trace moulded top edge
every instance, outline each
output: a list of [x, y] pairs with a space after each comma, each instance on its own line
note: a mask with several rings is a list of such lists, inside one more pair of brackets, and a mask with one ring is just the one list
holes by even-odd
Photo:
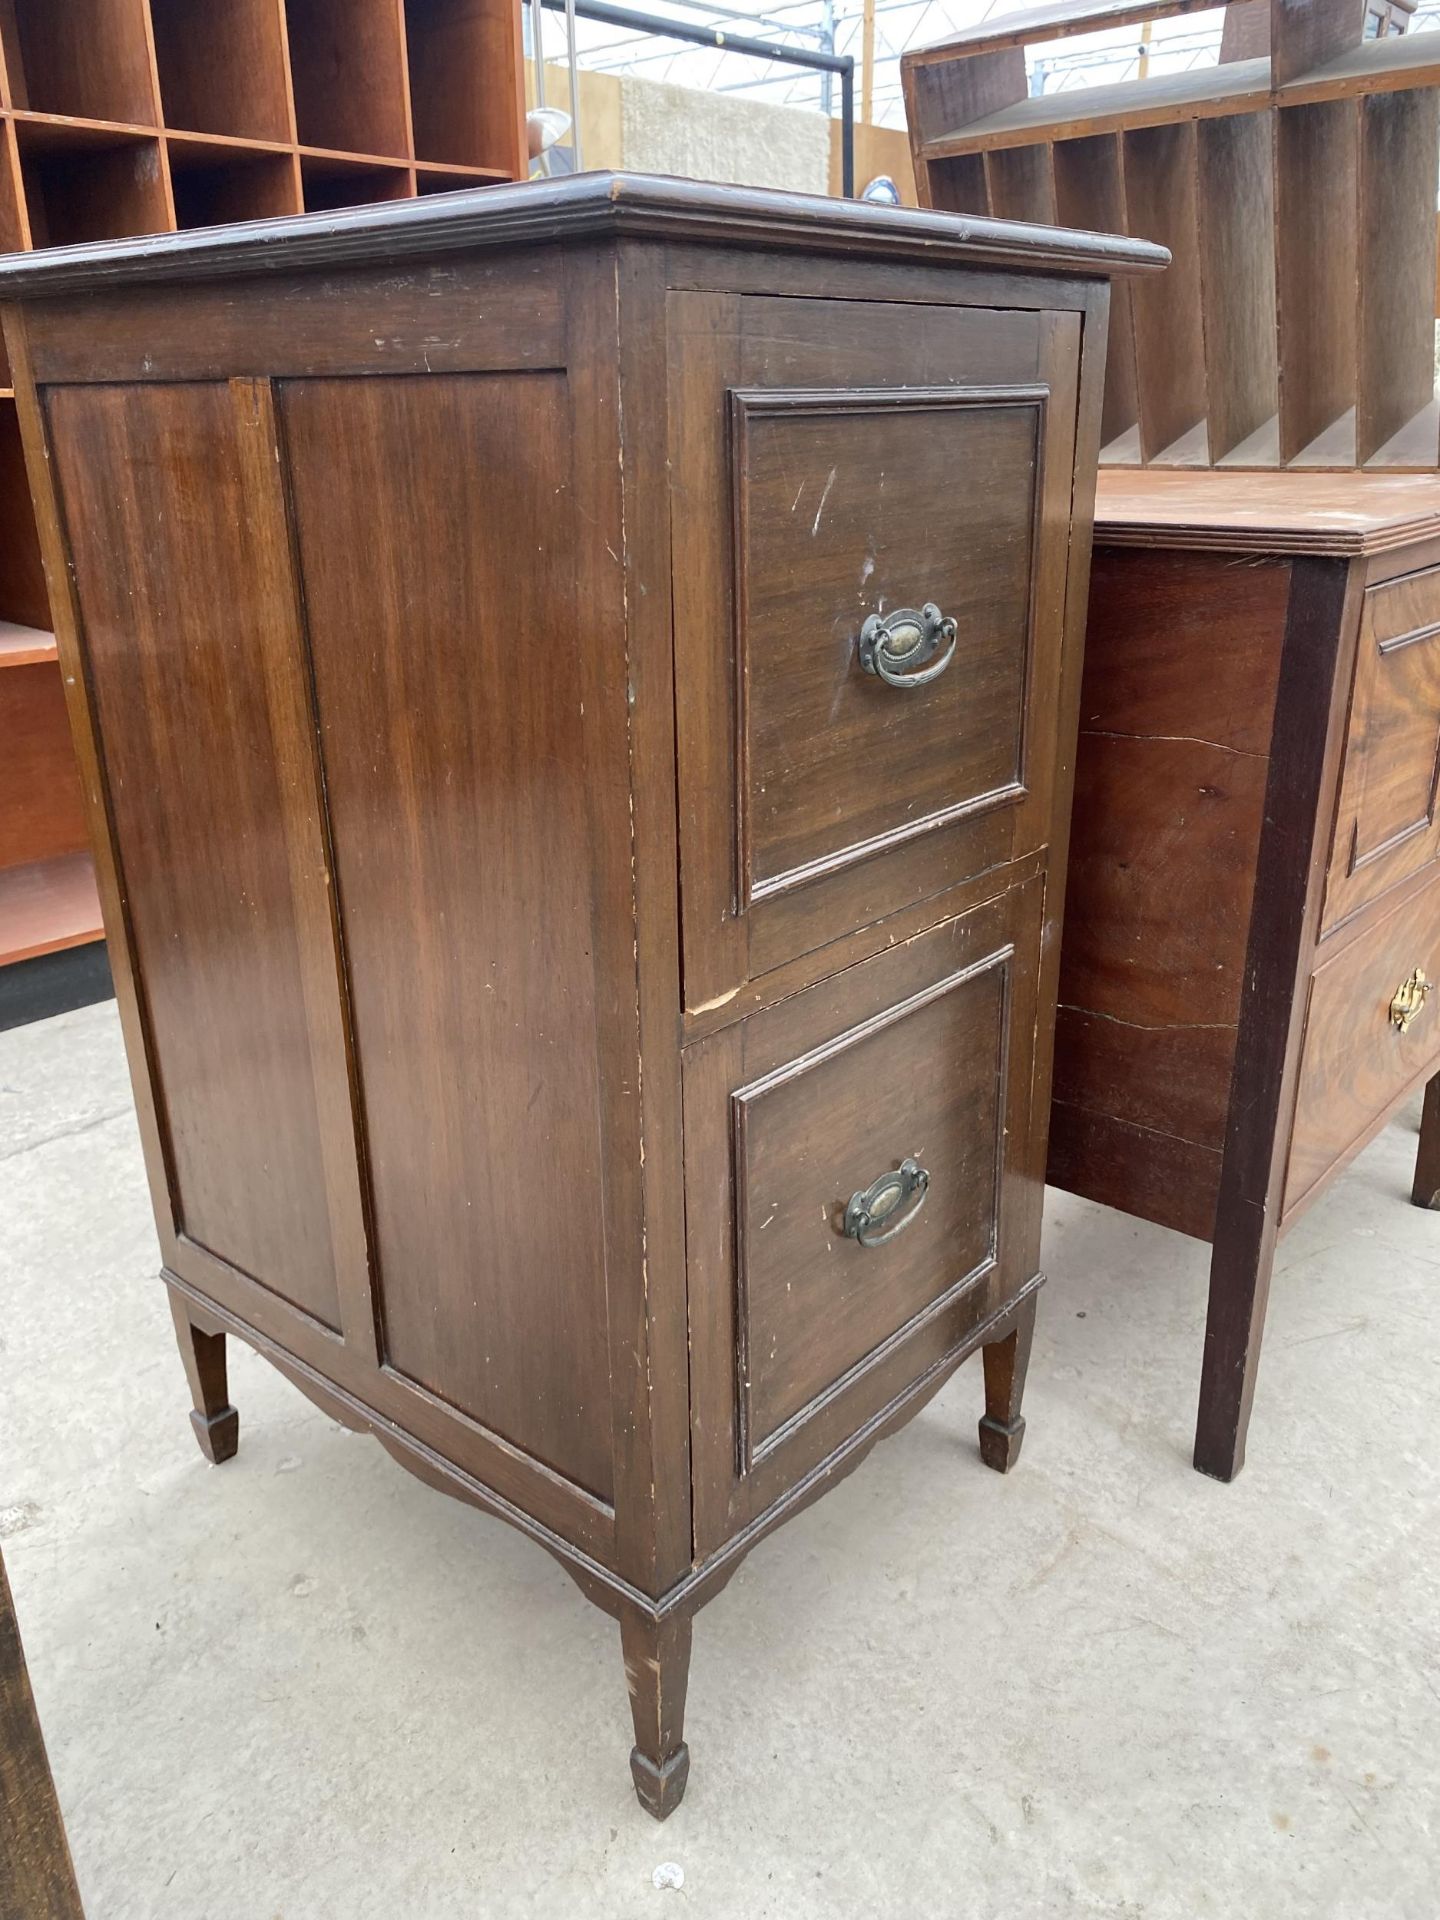
[[866, 257], [998, 266], [1099, 277], [1159, 270], [1171, 257], [1164, 248], [1139, 239], [770, 190], [744, 189], [655, 176], [599, 172], [265, 221], [0, 256], [0, 299], [23, 299], [137, 283], [208, 279], [481, 250], [608, 233]]

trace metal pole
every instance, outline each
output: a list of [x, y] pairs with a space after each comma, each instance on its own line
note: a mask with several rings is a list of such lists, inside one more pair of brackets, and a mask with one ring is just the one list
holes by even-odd
[[873, 97], [875, 54], [875, 35], [876, 27], [875, 0], [864, 0], [862, 34], [862, 59], [861, 122], [867, 126], [873, 124]]
[[572, 169], [577, 173], [583, 170], [582, 163], [577, 53], [575, 0], [566, 0], [565, 13], [567, 40], [571, 129]]
[[[541, 7], [660, 37], [667, 37], [752, 58], [786, 64], [840, 77], [842, 109], [842, 191], [846, 198], [854, 195], [854, 58], [849, 55], [801, 50], [649, 13], [616, 4], [611, 0], [531, 0], [532, 9], [537, 15]], [[543, 104], [543, 98], [537, 94], [537, 104]]]
[[842, 196], [849, 198], [854, 197], [855, 189], [854, 61], [849, 57], [841, 71], [842, 127]]
[[[546, 105], [546, 93], [543, 42], [543, 0], [530, 0], [532, 62], [535, 106], [540, 109]], [[543, 148], [537, 157], [540, 173], [547, 178], [552, 173], [548, 150]]]

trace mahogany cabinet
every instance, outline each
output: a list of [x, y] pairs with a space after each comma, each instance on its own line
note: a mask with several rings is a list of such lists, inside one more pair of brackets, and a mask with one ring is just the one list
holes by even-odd
[[1422, 1083], [1428, 1084], [1413, 1200], [1440, 1205], [1440, 917], [1440, 484], [1435, 478], [1209, 473], [1100, 478], [1058, 1018], [1049, 1171], [1054, 1184], [1213, 1243], [1195, 1465], [1226, 1481], [1242, 1466], [1276, 1239]]
[[622, 1627], [641, 1801], [662, 1818], [679, 1802], [689, 1762], [681, 1731], [692, 1617], [752, 1546], [913, 1413], [968, 1353], [985, 1348], [985, 1461], [1013, 1460], [1034, 1307], [1057, 953], [1110, 271], [1163, 265], [1146, 244], [669, 181], [596, 177], [6, 262], [0, 289], [44, 533], [165, 1265], [201, 1446], [217, 1461], [236, 1449], [224, 1344], [235, 1333], [423, 1478], [510, 1521], [552, 1552]]

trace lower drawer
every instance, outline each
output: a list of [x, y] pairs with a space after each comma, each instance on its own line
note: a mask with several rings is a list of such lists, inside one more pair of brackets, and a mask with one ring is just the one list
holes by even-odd
[[923, 936], [832, 977], [685, 1050], [684, 1091], [696, 1546], [703, 1555], [747, 1523], [924, 1375], [937, 1368], [1037, 1271], [1038, 1209], [1033, 1203], [1044, 1155], [1030, 1135], [1043, 881], [1039, 878]]
[[1311, 1195], [1325, 1177], [1372, 1136], [1397, 1103], [1440, 1061], [1440, 992], [1413, 994], [1419, 1004], [1403, 1026], [1404, 1000], [1398, 997], [1419, 971], [1430, 981], [1440, 981], [1440, 877], [1368, 927], [1364, 933], [1316, 969], [1310, 988], [1301, 1068], [1285, 1189], [1284, 1212], [1288, 1215]]

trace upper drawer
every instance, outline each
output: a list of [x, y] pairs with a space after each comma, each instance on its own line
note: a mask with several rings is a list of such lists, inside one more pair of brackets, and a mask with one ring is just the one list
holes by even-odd
[[1077, 316], [679, 293], [672, 297], [672, 508], [686, 1006], [696, 1011], [728, 997], [752, 978], [1048, 840], [1074, 448]]
[[1437, 776], [1440, 772], [1440, 569], [1434, 568], [1371, 588], [1364, 597], [1348, 733], [1323, 916], [1326, 929], [1347, 918], [1440, 855], [1440, 824], [1436, 815]]

